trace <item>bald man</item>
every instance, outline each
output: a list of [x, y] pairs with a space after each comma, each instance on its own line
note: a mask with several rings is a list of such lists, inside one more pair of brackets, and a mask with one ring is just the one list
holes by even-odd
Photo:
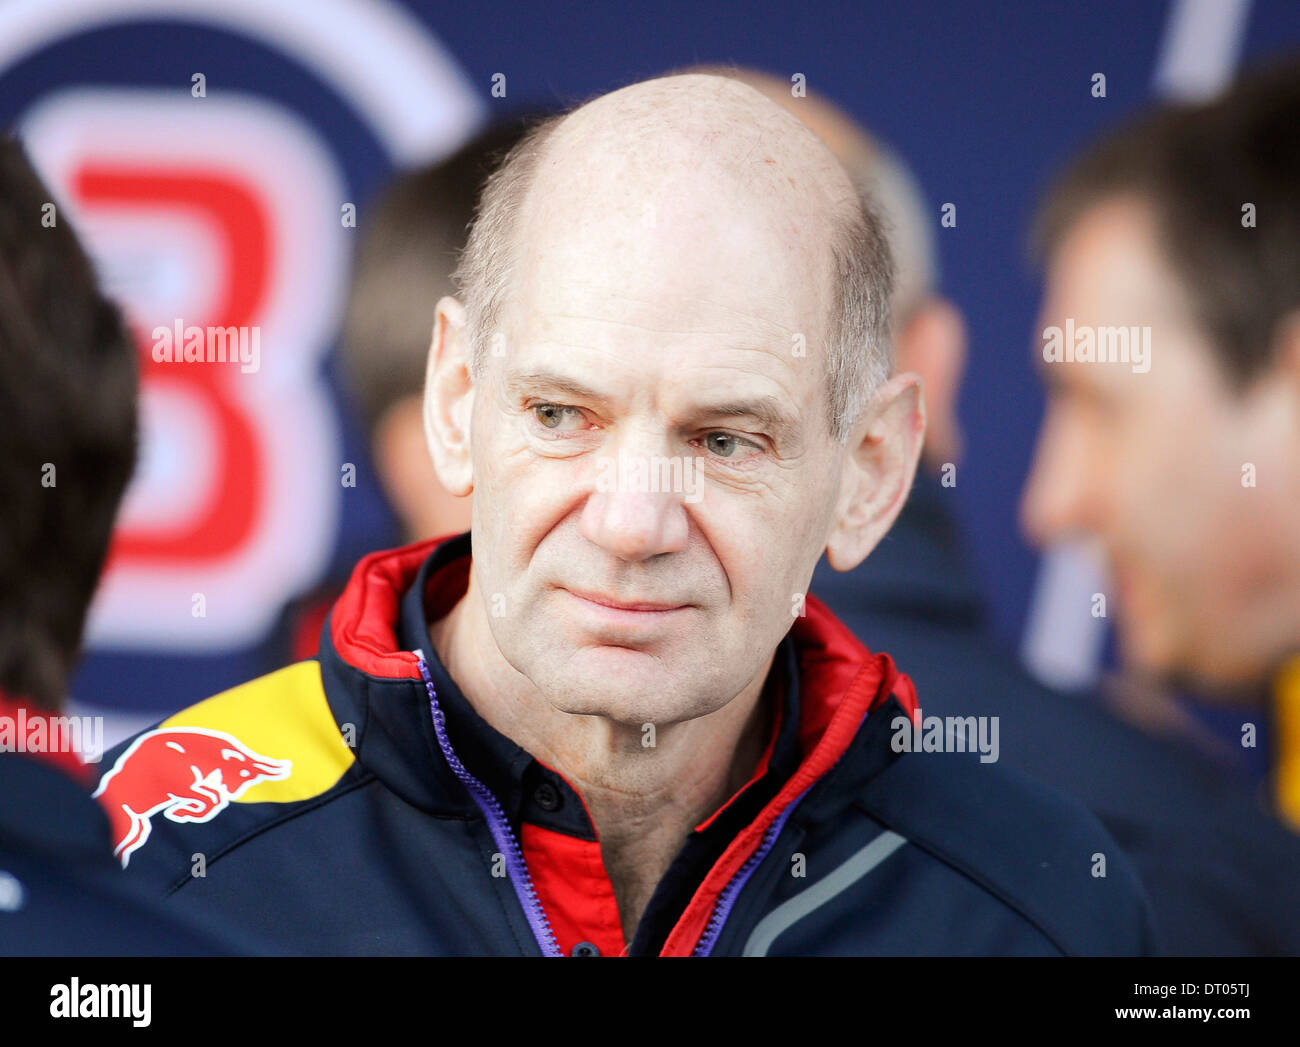
[[559, 955], [1136, 954], [1152, 949], [1149, 913], [1135, 878], [1110, 838], [1082, 808], [997, 766], [996, 726], [917, 723], [915, 690], [887, 655], [870, 653], [806, 589], [822, 552], [841, 571], [856, 567], [887, 531], [909, 492], [925, 430], [916, 374], [890, 375], [888, 320], [892, 264], [879, 220], [830, 152], [805, 126], [750, 88], [719, 76], [685, 75], [633, 84], [537, 127], [489, 181], [456, 278], [458, 296], [437, 302], [423, 409], [430, 453], [446, 490], [474, 498], [472, 531], [363, 559], [324, 629], [320, 655], [196, 705], [112, 753], [100, 794], [120, 828], [119, 859], [178, 905], [257, 927], [294, 953]]

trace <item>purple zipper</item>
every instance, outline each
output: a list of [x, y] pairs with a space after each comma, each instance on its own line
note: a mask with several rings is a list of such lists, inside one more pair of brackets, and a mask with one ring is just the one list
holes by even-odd
[[519, 843], [500, 803], [490, 790], [464, 767], [451, 745], [445, 729], [445, 715], [438, 702], [436, 692], [423, 652], [416, 649], [419, 669], [428, 693], [436, 737], [443, 754], [453, 772], [466, 787], [483, 813], [498, 849], [505, 856], [507, 869], [513, 887], [536, 940], [545, 956], [563, 956], [532, 881]]
[[733, 908], [736, 900], [754, 871], [771, 849], [791, 814], [813, 786], [811, 785], [791, 801], [765, 832], [759, 848], [748, 858], [719, 895], [707, 925], [692, 953], [692, 957], [704, 957], [710, 955]]
[[[691, 956], [709, 956], [714, 948], [739, 894], [754, 871], [770, 851], [792, 812], [817, 783], [813, 782], [791, 801], [765, 832], [759, 847], [745, 862], [720, 894], [705, 929], [693, 951]], [[842, 754], [818, 780], [822, 780], [844, 758]], [[858, 732], [871, 713], [869, 708], [859, 721]]]

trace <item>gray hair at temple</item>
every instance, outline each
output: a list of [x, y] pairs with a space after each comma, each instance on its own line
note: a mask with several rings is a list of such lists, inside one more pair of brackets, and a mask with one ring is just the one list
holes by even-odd
[[[826, 348], [826, 401], [831, 437], [842, 446], [874, 390], [888, 378], [893, 368], [890, 320], [894, 265], [884, 224], [865, 184], [854, 177], [858, 204], [839, 217], [837, 234], [830, 244], [838, 279]], [[492, 339], [518, 274], [519, 258], [514, 232], [549, 139], [565, 116], [548, 117], [531, 129], [487, 182], [464, 252], [452, 277], [467, 314], [470, 343], [470, 378], [477, 384], [484, 376]]]

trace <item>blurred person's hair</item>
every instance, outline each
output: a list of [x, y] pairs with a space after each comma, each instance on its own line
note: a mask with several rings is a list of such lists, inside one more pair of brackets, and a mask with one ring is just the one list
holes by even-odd
[[[1162, 105], [1111, 133], [1074, 160], [1052, 186], [1037, 215], [1031, 245], [1037, 260], [1048, 259], [1071, 229], [1091, 208], [1115, 198], [1133, 198], [1147, 208], [1154, 219], [1160, 250], [1186, 294], [1199, 324], [1211, 340], [1220, 369], [1230, 384], [1240, 390], [1272, 364], [1280, 323], [1300, 305], [1300, 59], [1292, 58], [1244, 75], [1224, 94], [1207, 102]], [[1254, 205], [1255, 224], [1245, 224], [1243, 207]]]
[[118, 506], [133, 469], [136, 454], [138, 367], [134, 342], [116, 306], [101, 294], [93, 268], [61, 210], [46, 207], [54, 202], [15, 139], [0, 138], [0, 417], [5, 435], [0, 474], [0, 690], [54, 709], [60, 704], [80, 646], [86, 615], [100, 575]]
[[525, 116], [497, 122], [441, 161], [402, 172], [382, 190], [364, 214], [342, 329], [342, 356], [346, 376], [368, 430], [372, 432], [385, 411], [404, 397], [419, 395], [423, 387], [436, 305], [440, 297], [454, 293], [450, 275], [464, 244], [481, 188], [495, 163], [518, 142], [528, 126]]
[[891, 325], [895, 331], [903, 329], [915, 309], [934, 293], [938, 282], [937, 249], [933, 220], [929, 217], [923, 193], [914, 174], [900, 156], [830, 99], [810, 89], [795, 97], [791, 80], [753, 68], [723, 64], [709, 64], [676, 70], [730, 77], [754, 87], [803, 119], [800, 109], [813, 109], [813, 122], [834, 131], [834, 140], [825, 139], [857, 185], [875, 201], [889, 238], [894, 264], [894, 286], [891, 304]]
[[893, 150], [877, 139], [871, 139], [872, 153], [866, 166], [849, 165], [849, 173], [867, 188], [883, 213], [896, 259], [897, 277], [893, 308], [895, 323], [901, 328], [920, 304], [935, 291], [938, 283], [937, 254], [933, 221], [928, 215], [919, 184], [909, 168]]
[[[858, 183], [855, 204], [836, 216], [836, 233], [829, 245], [839, 279], [835, 289], [826, 345], [827, 411], [832, 438], [842, 445], [874, 389], [888, 378], [893, 368], [889, 309], [893, 284], [893, 262], [883, 223], [866, 188]], [[466, 311], [471, 345], [470, 375], [476, 383], [484, 375], [492, 338], [505, 305], [514, 288], [521, 255], [514, 233], [548, 143], [566, 114], [557, 114], [533, 126], [487, 181], [465, 250], [453, 277]]]

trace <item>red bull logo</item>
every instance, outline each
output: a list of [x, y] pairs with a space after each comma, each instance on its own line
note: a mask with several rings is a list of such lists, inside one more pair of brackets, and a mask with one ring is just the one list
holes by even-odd
[[125, 869], [132, 854], [146, 843], [151, 833], [153, 816], [160, 814], [177, 823], [210, 821], [257, 782], [287, 780], [292, 771], [292, 761], [260, 756], [227, 732], [195, 727], [191, 728], [163, 728], [140, 735], [119, 758], [93, 794], [107, 810], [113, 832], [114, 852]]

